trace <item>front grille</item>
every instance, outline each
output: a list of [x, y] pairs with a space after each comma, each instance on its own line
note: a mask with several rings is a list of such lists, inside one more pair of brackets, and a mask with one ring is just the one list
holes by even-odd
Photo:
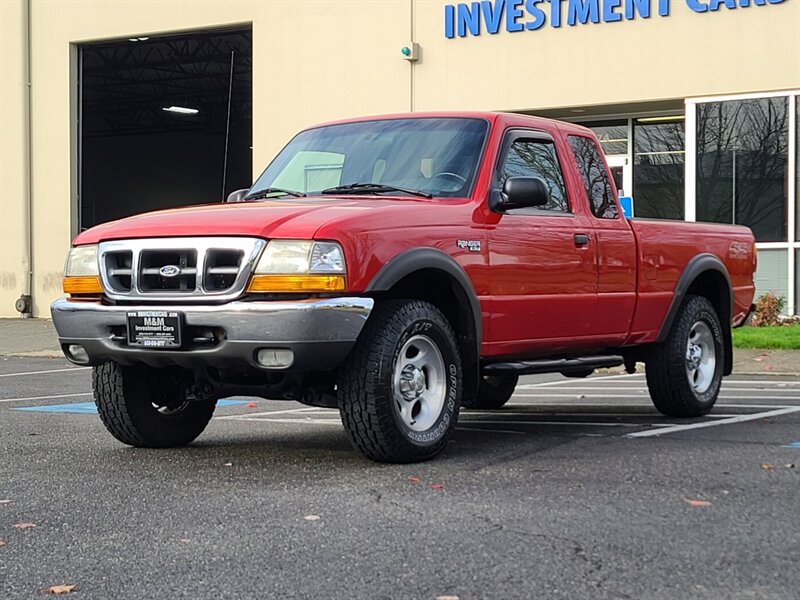
[[205, 291], [216, 292], [226, 290], [232, 287], [240, 270], [244, 253], [239, 250], [217, 249], [210, 249], [206, 256], [206, 264], [203, 278]]
[[197, 251], [193, 249], [177, 249], [168, 251], [162, 250], [144, 250], [140, 253], [139, 268], [139, 288], [143, 293], [168, 291], [184, 293], [191, 293], [197, 289]]
[[121, 293], [129, 293], [131, 290], [133, 269], [132, 271], [132, 261], [133, 253], [130, 249], [107, 253], [104, 258], [104, 266], [108, 282], [113, 291]]
[[258, 257], [266, 242], [257, 238], [205, 237], [201, 238], [157, 238], [103, 242], [99, 247], [103, 282], [106, 293], [110, 298], [118, 300], [189, 301], [201, 302], [211, 297], [221, 300], [227, 300], [242, 294]]

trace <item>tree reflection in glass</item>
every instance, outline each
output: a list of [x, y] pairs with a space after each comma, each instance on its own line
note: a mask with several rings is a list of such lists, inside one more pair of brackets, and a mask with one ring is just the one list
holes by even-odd
[[762, 99], [705, 103], [697, 105], [697, 220], [742, 224], [751, 227], [758, 241], [787, 241], [787, 204], [788, 122], [787, 98], [766, 98]]
[[634, 127], [634, 191], [635, 213], [637, 217], [672, 219], [684, 219], [684, 200], [685, 196], [684, 181], [685, 147], [684, 123], [681, 117], [676, 117], [675, 121], [657, 122], [636, 121]]

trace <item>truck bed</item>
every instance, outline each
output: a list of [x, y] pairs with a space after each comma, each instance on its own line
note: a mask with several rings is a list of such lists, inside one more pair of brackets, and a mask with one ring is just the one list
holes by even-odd
[[628, 343], [639, 343], [655, 341], [653, 333], [658, 331], [675, 295], [675, 288], [689, 261], [696, 257], [698, 247], [704, 248], [705, 253], [714, 255], [727, 266], [733, 292], [731, 319], [733, 325], [739, 324], [747, 315], [754, 290], [752, 279], [753, 264], [755, 259], [752, 233], [747, 227], [732, 225], [661, 220], [631, 219], [630, 224], [637, 242], [637, 263], [639, 267], [637, 278], [638, 299]]

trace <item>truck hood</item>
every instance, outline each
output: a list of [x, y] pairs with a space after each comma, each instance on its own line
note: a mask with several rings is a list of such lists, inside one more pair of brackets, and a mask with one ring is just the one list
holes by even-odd
[[88, 244], [121, 239], [159, 237], [202, 236], [242, 236], [268, 238], [312, 239], [319, 228], [332, 220], [357, 216], [401, 206], [411, 209], [420, 202], [430, 203], [438, 201], [405, 197], [369, 196], [350, 197], [322, 197], [285, 199], [231, 204], [201, 205], [146, 213], [99, 225], [79, 234], [73, 244]]

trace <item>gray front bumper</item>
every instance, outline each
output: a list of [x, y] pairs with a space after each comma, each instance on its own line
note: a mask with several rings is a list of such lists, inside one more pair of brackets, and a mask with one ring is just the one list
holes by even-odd
[[[174, 365], [190, 368], [209, 366], [224, 368], [248, 366], [264, 370], [256, 361], [257, 350], [264, 348], [292, 349], [295, 359], [289, 371], [322, 371], [335, 369], [344, 359], [352, 348], [370, 313], [374, 303], [371, 298], [335, 298], [291, 301], [233, 302], [220, 305], [149, 305], [121, 306], [61, 299], [51, 304], [51, 312], [62, 349], [67, 357], [78, 364], [97, 364], [110, 360], [123, 364], [144, 363], [156, 367]], [[183, 313], [185, 330], [190, 333], [185, 339], [184, 348], [169, 350], [128, 346], [124, 334], [127, 324], [126, 313], [134, 310], [169, 310]], [[195, 345], [191, 343], [191, 331], [215, 331], [214, 345]], [[78, 363], [65, 349], [74, 344], [83, 346], [90, 360]]]

